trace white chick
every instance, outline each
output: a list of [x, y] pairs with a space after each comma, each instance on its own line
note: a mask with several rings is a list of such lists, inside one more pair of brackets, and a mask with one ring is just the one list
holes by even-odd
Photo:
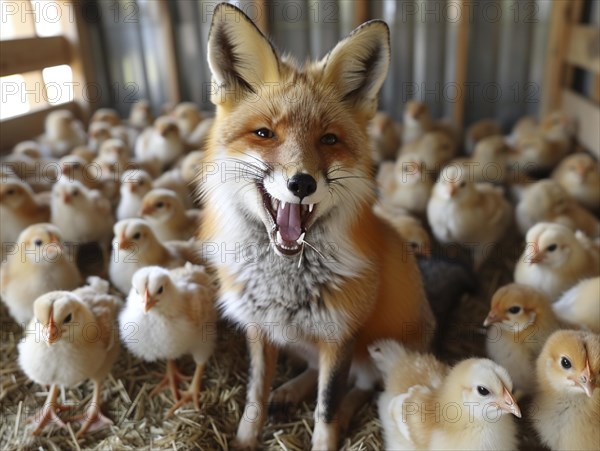
[[92, 151], [97, 153], [99, 149], [103, 142], [107, 140], [112, 138], [111, 127], [110, 123], [104, 122], [94, 122], [89, 125], [88, 131], [88, 138], [87, 145]]
[[194, 242], [181, 242], [173, 241], [162, 243], [157, 238], [148, 222], [142, 219], [131, 218], [117, 222], [114, 226], [114, 233], [115, 237], [113, 241], [112, 256], [109, 268], [110, 281], [123, 293], [128, 293], [131, 288], [131, 281], [135, 272], [142, 267], [156, 265], [168, 268], [175, 268], [184, 265], [187, 260], [197, 265], [202, 263]]
[[590, 246], [589, 241], [579, 233], [575, 233], [567, 227], [560, 224], [548, 223], [538, 223], [527, 232], [526, 239], [526, 246], [516, 266], [514, 276], [515, 282], [532, 286], [545, 293], [552, 302], [556, 301], [560, 295], [584, 278], [596, 276], [600, 270], [598, 251], [594, 246]]
[[485, 118], [471, 124], [466, 131], [465, 140], [465, 149], [467, 154], [469, 155], [473, 153], [474, 149], [478, 142], [488, 137], [501, 134], [502, 130], [500, 125], [497, 120]]
[[129, 120], [129, 125], [138, 129], [141, 130], [151, 126], [154, 120], [152, 114], [151, 108], [149, 102], [146, 100], [139, 100], [133, 104], [130, 111]]
[[129, 169], [130, 157], [129, 153], [130, 153], [129, 149], [123, 140], [115, 138], [107, 139], [100, 145], [97, 158], [95, 161], [104, 168], [106, 168], [111, 171], [111, 174], [116, 174], [119, 178], [125, 170]]
[[581, 206], [554, 180], [547, 179], [538, 181], [527, 188], [516, 208], [516, 220], [520, 231], [523, 235], [534, 225], [539, 222], [554, 222], [563, 224], [575, 230], [580, 230], [590, 237], [600, 237], [600, 223], [594, 215]]
[[513, 283], [502, 287], [496, 291], [491, 300], [491, 307], [483, 325], [488, 327], [486, 345], [487, 355], [493, 360], [507, 369], [517, 389], [529, 393], [535, 389], [535, 362], [547, 338], [555, 331], [559, 329], [561, 325], [553, 311], [550, 301], [545, 294], [530, 286]]
[[400, 146], [400, 137], [396, 125], [391, 117], [383, 111], [378, 111], [369, 124], [368, 130], [371, 142], [371, 147], [373, 151], [372, 160], [378, 163], [387, 160], [395, 160]]
[[33, 318], [33, 302], [41, 295], [53, 290], [71, 290], [81, 285], [82, 279], [78, 269], [65, 249], [59, 229], [54, 225], [46, 223], [38, 223], [23, 230], [19, 236], [16, 251], [8, 255], [6, 263], [0, 266], [0, 295], [7, 306], [12, 317], [24, 327]]
[[427, 216], [434, 235], [440, 243], [451, 243], [455, 242], [473, 250], [474, 268], [478, 270], [490, 253], [491, 248], [503, 237], [512, 220], [512, 208], [499, 189], [490, 184], [476, 184], [470, 181], [465, 171], [454, 165], [449, 165], [443, 170], [434, 186], [432, 195], [427, 206]]
[[150, 176], [147, 172], [140, 169], [131, 169], [124, 172], [121, 178], [120, 195], [120, 201], [116, 211], [116, 217], [118, 221], [130, 218], [138, 217], [142, 204], [143, 197], [152, 189], [152, 180]]
[[82, 157], [74, 155], [67, 155], [59, 160], [60, 170], [59, 177], [66, 179], [69, 181], [76, 180], [78, 181], [90, 189], [102, 189], [101, 175], [102, 177], [101, 169], [98, 165], [87, 163]]
[[424, 163], [426, 168], [437, 173], [456, 155], [456, 147], [454, 142], [449, 134], [438, 130], [434, 130], [425, 133], [419, 138], [403, 146], [400, 150], [400, 156], [410, 156], [413, 158], [417, 158]]
[[588, 209], [594, 211], [600, 210], [600, 168], [597, 161], [589, 154], [584, 152], [580, 152], [566, 157], [559, 165], [552, 174], [552, 178], [558, 182], [565, 190], [570, 195], [583, 206]]
[[16, 178], [5, 178], [0, 184], [0, 216], [2, 221], [2, 225], [0, 231], [2, 250], [2, 259], [4, 262], [5, 252], [9, 251], [8, 247], [12, 247], [15, 243], [21, 231], [30, 225], [41, 222], [48, 222], [50, 218], [50, 211], [48, 197], [46, 193], [35, 194], [28, 184]]
[[[193, 401], [195, 408], [199, 410], [199, 397], [201, 390], [201, 381], [205, 365], [213, 352], [216, 340], [216, 324], [217, 316], [214, 302], [215, 292], [209, 276], [202, 266], [195, 266], [188, 263], [183, 267], [169, 271], [156, 265], [139, 269], [133, 276], [132, 287], [125, 307], [119, 315], [120, 332], [124, 345], [136, 356], [146, 361], [167, 360], [167, 373], [152, 393], [155, 394], [167, 387], [171, 389], [176, 402], [169, 411], [167, 416], [189, 401]], [[189, 390], [181, 394], [177, 386], [179, 381], [183, 378], [176, 368], [175, 359], [190, 353], [197, 364]]]
[[82, 423], [77, 436], [111, 425], [112, 421], [101, 413], [102, 391], [102, 383], [110, 371], [119, 353], [120, 343], [115, 333], [116, 325], [116, 315], [121, 303], [120, 299], [108, 294], [109, 283], [97, 278], [89, 278], [89, 285], [71, 292], [65, 291], [52, 291], [36, 299], [33, 306], [34, 316], [23, 338], [19, 344], [19, 365], [28, 377], [36, 383], [52, 386], [43, 408], [29, 420], [36, 425], [32, 433], [37, 434], [50, 422], [65, 427], [58, 415], [59, 411], [69, 409], [57, 403], [58, 385], [74, 387], [90, 378], [94, 383], [94, 392], [88, 408], [82, 416], [71, 419]]
[[194, 186], [193, 182], [186, 182], [183, 177], [183, 171], [179, 168], [175, 168], [165, 172], [153, 181], [153, 187], [158, 188], [167, 189], [175, 192], [187, 210], [194, 207], [193, 190]]
[[488, 359], [467, 359], [450, 368], [437, 360], [434, 356], [409, 351], [400, 344], [392, 340], [381, 340], [368, 347], [372, 357], [384, 378], [385, 390], [378, 401], [379, 415], [383, 425], [386, 449], [404, 450], [425, 449], [493, 450], [517, 449], [516, 426], [508, 413], [521, 418], [521, 412], [512, 393], [512, 380], [505, 369]]
[[589, 330], [595, 333], [600, 333], [600, 277], [595, 277], [583, 280], [571, 288], [560, 297], [559, 300], [552, 305], [553, 310], [560, 320], [568, 324], [573, 328], [581, 328]]
[[75, 119], [72, 113], [68, 110], [57, 110], [49, 113], [46, 118], [45, 123], [45, 132], [41, 139], [41, 143], [48, 148], [50, 155], [59, 158], [69, 153], [75, 147], [85, 143], [86, 135], [81, 122]]
[[121, 119], [118, 113], [115, 109], [109, 108], [100, 108], [95, 111], [90, 120], [90, 123], [99, 122], [105, 122], [109, 124], [113, 127], [117, 126], [121, 123]]
[[201, 121], [192, 133], [188, 136], [187, 141], [188, 145], [192, 148], [200, 149], [204, 149], [214, 122], [214, 117], [207, 117]]
[[193, 182], [195, 182], [198, 176], [202, 169], [203, 161], [204, 163], [205, 152], [200, 150], [196, 150], [188, 153], [183, 159], [181, 165], [181, 176], [185, 184], [189, 187], [191, 187]]
[[51, 222], [59, 227], [65, 240], [79, 245], [87, 243], [97, 243], [101, 250], [104, 262], [106, 262], [114, 220], [110, 203], [98, 190], [90, 190], [76, 180], [70, 182], [62, 179], [53, 186], [51, 208]]
[[158, 117], [153, 126], [148, 128], [141, 134], [136, 142], [135, 149], [135, 156], [141, 162], [158, 159], [164, 168], [173, 164], [184, 153], [184, 142], [175, 119], [167, 116]]
[[462, 166], [468, 171], [470, 179], [480, 183], [483, 182], [497, 184], [504, 184], [507, 178], [508, 172], [508, 158], [509, 148], [505, 141], [504, 137], [500, 135], [494, 135], [480, 139], [474, 149], [473, 154], [470, 159], [466, 159]]
[[425, 215], [433, 186], [432, 174], [426, 167], [422, 159], [417, 155], [401, 155], [396, 162], [394, 169], [393, 176], [387, 185], [382, 187], [381, 195], [383, 204], [388, 208], [392, 210], [403, 209], [416, 215], [421, 216]]
[[158, 239], [162, 241], [183, 240], [187, 240], [193, 237], [197, 233], [201, 217], [201, 211], [196, 209], [186, 210], [182, 202], [175, 192], [166, 189], [156, 188], [148, 192], [143, 198], [140, 215], [146, 219], [154, 231]]
[[600, 442], [600, 367], [600, 336], [589, 332], [565, 330], [556, 332], [547, 341], [537, 361], [537, 375], [538, 391], [533, 401], [536, 408], [533, 412], [533, 424], [543, 444], [553, 450], [598, 450]]

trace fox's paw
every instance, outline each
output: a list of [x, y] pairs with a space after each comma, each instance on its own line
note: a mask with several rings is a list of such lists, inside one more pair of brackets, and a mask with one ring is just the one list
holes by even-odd
[[231, 443], [230, 449], [237, 451], [255, 451], [258, 447], [258, 440], [257, 438], [259, 431], [253, 422], [243, 419], [240, 422], [236, 436]]
[[277, 422], [280, 422], [289, 420], [297, 410], [299, 402], [295, 393], [289, 389], [289, 387], [282, 386], [272, 392], [269, 400], [268, 409], [268, 413], [271, 418]]

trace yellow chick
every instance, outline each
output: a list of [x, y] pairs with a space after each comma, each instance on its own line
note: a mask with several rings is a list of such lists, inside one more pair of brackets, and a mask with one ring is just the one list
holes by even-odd
[[426, 168], [431, 171], [437, 173], [448, 163], [452, 160], [456, 153], [456, 147], [454, 142], [449, 134], [438, 130], [434, 130], [425, 133], [419, 138], [407, 144], [404, 144], [400, 150], [400, 156], [410, 156], [413, 158], [417, 158], [424, 163]]
[[434, 186], [432, 194], [427, 207], [427, 216], [434, 236], [442, 243], [457, 243], [473, 250], [474, 269], [479, 269], [485, 260], [491, 253], [491, 249], [504, 235], [512, 221], [512, 208], [499, 189], [490, 184], [476, 184], [469, 180], [468, 175], [457, 166], [450, 165], [443, 170]]
[[516, 426], [507, 413], [521, 418], [521, 412], [512, 393], [512, 380], [505, 369], [488, 359], [466, 359], [452, 368], [438, 361], [433, 355], [421, 354], [408, 350], [394, 340], [384, 340], [375, 343], [368, 348], [376, 365], [383, 375], [385, 388], [378, 402], [379, 415], [383, 425], [386, 449], [402, 450], [425, 449], [502, 450], [517, 448]]
[[139, 130], [141, 130], [151, 126], [154, 120], [149, 102], [143, 99], [134, 103], [130, 111], [129, 120], [129, 125]]
[[88, 139], [87, 144], [88, 148], [97, 153], [99, 149], [103, 142], [112, 138], [111, 126], [109, 123], [101, 121], [91, 123], [88, 129]]
[[[187, 138], [187, 142], [191, 149], [204, 149], [214, 122], [214, 117], [207, 117], [203, 119]], [[206, 116], [206, 112], [202, 115]]]
[[204, 119], [196, 104], [192, 102], [181, 102], [175, 106], [171, 114], [175, 118], [180, 131], [184, 139], [190, 135], [200, 123]]
[[113, 127], [117, 126], [121, 123], [121, 119], [118, 113], [115, 109], [109, 108], [100, 108], [95, 111], [90, 120], [90, 123], [99, 122], [105, 122], [109, 124]]
[[528, 187], [525, 191], [515, 210], [517, 224], [523, 236], [534, 225], [539, 222], [554, 222], [563, 224], [574, 230], [580, 230], [590, 237], [600, 237], [600, 221], [591, 213], [581, 206], [554, 180], [546, 179], [537, 182]]
[[430, 198], [434, 182], [432, 178], [432, 173], [427, 168], [420, 156], [412, 154], [401, 155], [396, 162], [392, 175], [383, 187], [381, 193], [382, 203], [392, 210], [402, 209], [419, 216], [424, 216], [426, 212], [428, 203]]
[[400, 137], [396, 125], [391, 117], [383, 111], [378, 111], [369, 124], [368, 130], [371, 142], [372, 150], [372, 159], [377, 163], [387, 160], [395, 160], [400, 146]]
[[77, 180], [88, 188], [102, 190], [102, 175], [101, 168], [93, 163], [91, 164], [79, 156], [73, 155], [67, 155], [59, 160], [60, 172], [59, 177], [67, 179], [68, 181]]
[[[133, 276], [132, 287], [125, 307], [119, 315], [120, 332], [124, 345], [136, 356], [146, 361], [154, 361], [167, 358], [167, 374], [152, 393], [155, 394], [167, 387], [171, 389], [176, 402], [166, 415], [169, 416], [186, 403], [192, 401], [198, 411], [202, 375], [206, 363], [212, 354], [216, 343], [216, 326], [215, 291], [210, 277], [202, 266], [195, 266], [188, 263], [183, 267], [169, 271], [156, 265], [139, 269]], [[177, 386], [179, 381], [184, 378], [176, 369], [175, 359], [191, 353], [197, 366], [189, 390], [181, 394]]]
[[58, 386], [74, 387], [90, 378], [94, 383], [94, 392], [88, 408], [83, 415], [70, 419], [82, 423], [77, 436], [111, 425], [112, 421], [101, 413], [102, 393], [102, 383], [110, 371], [119, 354], [120, 344], [115, 332], [116, 315], [121, 303], [120, 299], [108, 294], [109, 284], [104, 280], [97, 278], [89, 278], [87, 286], [71, 291], [52, 291], [36, 299], [33, 305], [34, 315], [19, 345], [19, 365], [28, 377], [36, 383], [52, 386], [43, 408], [29, 420], [34, 423], [33, 434], [38, 434], [49, 422], [65, 427], [57, 413], [68, 408], [57, 403]]
[[597, 275], [600, 271], [600, 267], [598, 251], [595, 247], [589, 245], [589, 241], [579, 233], [575, 233], [565, 225], [550, 223], [538, 223], [527, 232], [526, 239], [526, 246], [516, 265], [514, 276], [515, 282], [532, 286], [545, 293], [552, 302], [556, 301], [560, 295], [577, 283], [581, 279]]
[[402, 135], [402, 146], [406, 145], [420, 138], [427, 132], [431, 130], [433, 126], [433, 122], [426, 104], [422, 102], [411, 100], [406, 103], [403, 114]]
[[200, 223], [201, 215], [201, 211], [196, 209], [186, 210], [182, 202], [179, 198], [176, 193], [170, 190], [159, 188], [154, 188], [143, 197], [140, 215], [146, 219], [154, 231], [158, 239], [162, 241], [183, 240], [187, 240], [196, 235]]
[[[125, 170], [129, 169], [130, 157], [130, 153], [129, 149], [123, 140], [115, 138], [111, 138], [105, 141], [99, 146], [98, 156], [95, 161], [97, 163], [112, 172], [108, 175], [116, 174], [119, 178]], [[103, 177], [107, 177], [105, 173]]]
[[583, 206], [589, 210], [596, 211], [600, 210], [600, 168], [597, 161], [589, 154], [584, 152], [580, 152], [566, 157], [559, 165], [552, 174], [552, 178], [558, 182], [565, 190], [572, 197]]
[[33, 318], [33, 301], [41, 295], [54, 290], [71, 290], [81, 285], [82, 279], [80, 274], [70, 255], [65, 251], [60, 232], [56, 226], [46, 223], [40, 223], [28, 227], [21, 232], [17, 241], [15, 252], [8, 255], [6, 263], [0, 266], [0, 293], [2, 300], [7, 306], [12, 317], [24, 327]]
[[160, 188], [169, 190], [175, 192], [185, 207], [186, 209], [193, 208], [194, 204], [193, 193], [194, 186], [193, 182], [189, 184], [183, 177], [183, 171], [179, 168], [175, 168], [165, 172], [153, 181], [153, 188]]
[[467, 129], [465, 136], [465, 149], [467, 154], [470, 155], [473, 153], [474, 149], [478, 142], [488, 137], [502, 134], [502, 130], [500, 125], [497, 120], [485, 118], [471, 124]]
[[480, 139], [475, 146], [471, 158], [462, 160], [461, 164], [464, 170], [468, 172], [470, 179], [479, 183], [483, 182], [497, 184], [501, 185], [505, 183], [508, 173], [508, 158], [509, 148], [503, 136], [499, 135], [494, 135]]
[[490, 310], [483, 324], [488, 327], [486, 345], [487, 356], [508, 370], [516, 388], [528, 393], [535, 389], [535, 361], [548, 337], [555, 331], [559, 329], [561, 324], [553, 312], [550, 300], [541, 292], [530, 286], [513, 283], [499, 288], [492, 297]]
[[536, 374], [538, 391], [533, 401], [533, 424], [543, 444], [553, 450], [598, 450], [600, 442], [600, 367], [600, 336], [590, 332], [566, 330], [555, 332], [547, 341], [537, 361], [537, 369]]
[[183, 181], [186, 186], [191, 187], [193, 183], [197, 180], [198, 176], [202, 170], [202, 167], [205, 155], [205, 152], [201, 150], [197, 150], [188, 153], [183, 159], [181, 163], [181, 177]]
[[374, 212], [380, 217], [389, 223], [405, 241], [408, 247], [409, 252], [428, 259], [431, 255], [431, 238], [419, 219], [413, 217], [407, 214], [396, 214], [386, 209], [379, 204], [374, 205]]
[[589, 330], [595, 333], [600, 333], [600, 277], [592, 277], [594, 278], [585, 279], [575, 285], [562, 295], [557, 302], [552, 305], [554, 312], [562, 321], [568, 324], [573, 328], [581, 328]]
[[41, 143], [48, 149], [51, 156], [59, 158], [69, 153], [75, 147], [85, 143], [86, 137], [85, 131], [80, 121], [76, 120], [72, 113], [68, 110], [57, 110], [49, 113], [46, 117], [44, 128], [44, 134], [41, 138]]
[[147, 266], [161, 266], [165, 268], [174, 268], [182, 266], [188, 261], [195, 264], [202, 264], [198, 250], [193, 241], [186, 242], [174, 241], [163, 243], [156, 236], [148, 222], [142, 219], [124, 219], [116, 223], [113, 228], [115, 237], [113, 241], [112, 254], [109, 269], [109, 276], [112, 283], [123, 293], [128, 293], [131, 288], [131, 281], [134, 274], [138, 269]]
[[2, 222], [0, 229], [0, 233], [2, 249], [2, 259], [4, 262], [5, 252], [9, 250], [8, 247], [13, 247], [21, 231], [30, 225], [41, 222], [49, 222], [50, 216], [49, 200], [46, 193], [35, 194], [28, 184], [16, 178], [4, 178], [0, 183], [0, 215]]
[[136, 141], [135, 148], [135, 155], [138, 161], [143, 162], [156, 159], [160, 161], [163, 169], [173, 164], [184, 153], [184, 142], [179, 128], [175, 119], [167, 116], [162, 116], [157, 118], [152, 127], [145, 129]]

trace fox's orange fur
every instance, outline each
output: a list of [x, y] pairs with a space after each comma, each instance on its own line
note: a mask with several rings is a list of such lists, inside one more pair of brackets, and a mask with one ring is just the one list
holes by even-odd
[[[336, 448], [338, 439], [337, 414], [349, 370], [356, 379], [356, 386], [363, 391], [372, 389], [378, 378], [366, 347], [377, 339], [392, 338], [424, 351], [433, 335], [434, 319], [424, 294], [419, 269], [407, 246], [393, 229], [372, 213], [375, 189], [367, 127], [376, 110], [378, 92], [386, 75], [389, 58], [389, 34], [383, 21], [364, 24], [322, 60], [302, 67], [278, 56], [268, 41], [239, 10], [223, 3], [216, 9], [209, 38], [209, 62], [213, 75], [212, 101], [218, 106], [199, 182], [206, 204], [200, 236], [220, 278], [220, 306], [224, 315], [243, 327], [250, 323], [260, 325], [262, 335], [250, 337], [251, 371], [247, 397], [249, 405], [266, 405], [278, 347], [283, 346], [306, 356], [312, 371], [318, 367], [318, 406], [312, 447], [319, 449]], [[257, 447], [266, 414], [259, 409], [258, 418], [241, 420], [235, 444], [245, 448]], [[290, 325], [296, 327], [299, 341], [290, 341], [285, 332]]]

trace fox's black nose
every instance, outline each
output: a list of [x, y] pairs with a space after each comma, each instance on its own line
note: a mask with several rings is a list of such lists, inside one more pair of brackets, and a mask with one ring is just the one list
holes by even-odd
[[301, 199], [312, 194], [316, 191], [317, 186], [317, 182], [311, 175], [304, 173], [298, 173], [289, 179], [287, 184], [288, 188], [293, 194], [297, 196]]

